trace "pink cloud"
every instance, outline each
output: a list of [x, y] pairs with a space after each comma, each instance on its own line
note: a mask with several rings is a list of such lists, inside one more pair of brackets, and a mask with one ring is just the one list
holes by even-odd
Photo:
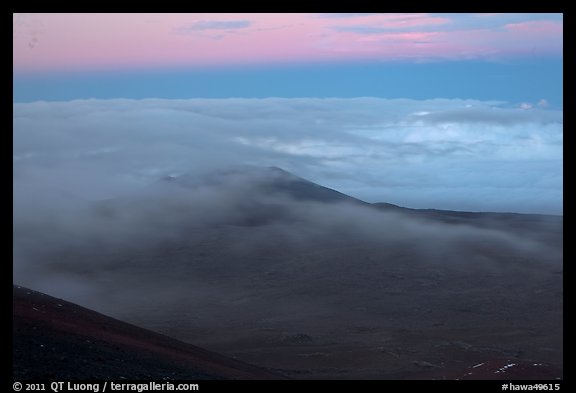
[[546, 34], [555, 35], [563, 33], [563, 23], [555, 21], [548, 21], [544, 20], [542, 21], [530, 21], [518, 23], [509, 24], [505, 25], [505, 28], [513, 32], [521, 33], [526, 34]]
[[[370, 59], [390, 60], [407, 59], [421, 60], [482, 58], [486, 56], [531, 54], [561, 54], [563, 27], [561, 21], [530, 21], [504, 24], [501, 28], [477, 28], [448, 31], [440, 29], [452, 23], [451, 19], [425, 14], [384, 14], [362, 15], [345, 18], [322, 18], [312, 14], [40, 14], [32, 15], [16, 14], [14, 18], [13, 63], [15, 71], [38, 70], [80, 70], [106, 68], [142, 68], [176, 66], [218, 66], [222, 65], [355, 60]], [[335, 26], [345, 27], [349, 30], [338, 31]], [[360, 26], [371, 30], [355, 31]], [[183, 34], [181, 29], [187, 26], [188, 30]]]
[[340, 26], [361, 26], [386, 29], [397, 29], [416, 28], [426, 26], [441, 25], [446, 24], [451, 22], [450, 19], [421, 13], [416, 13], [412, 14], [381, 14], [362, 16], [340, 20], [337, 25]]

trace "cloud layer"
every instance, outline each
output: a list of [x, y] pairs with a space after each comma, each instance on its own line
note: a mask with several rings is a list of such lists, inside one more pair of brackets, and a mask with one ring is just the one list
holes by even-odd
[[562, 112], [546, 109], [534, 102], [526, 109], [511, 107], [505, 103], [467, 100], [389, 100], [373, 98], [341, 99], [269, 99], [177, 100], [84, 100], [65, 102], [14, 104], [14, 187], [15, 207], [50, 205], [55, 198], [70, 204], [111, 197], [136, 190], [166, 175], [209, 170], [246, 164], [282, 167], [308, 179], [371, 202], [388, 202], [410, 207], [484, 211], [506, 211], [562, 214]]

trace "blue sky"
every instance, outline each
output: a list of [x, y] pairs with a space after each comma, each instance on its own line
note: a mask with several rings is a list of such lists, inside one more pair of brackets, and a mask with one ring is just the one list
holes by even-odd
[[418, 63], [386, 63], [376, 62], [357, 64], [330, 64], [246, 67], [187, 70], [177, 69], [168, 70], [112, 72], [104, 71], [87, 73], [81, 72], [14, 76], [14, 102], [30, 102], [39, 100], [56, 101], [96, 98], [100, 99], [117, 98], [216, 98], [239, 97], [253, 98], [276, 97], [354, 97], [365, 96], [387, 98], [411, 98], [415, 99], [452, 98], [507, 101], [513, 104], [538, 101], [545, 98], [551, 106], [558, 108], [563, 106], [562, 81], [562, 59], [531, 59], [502, 62], [472, 61]]

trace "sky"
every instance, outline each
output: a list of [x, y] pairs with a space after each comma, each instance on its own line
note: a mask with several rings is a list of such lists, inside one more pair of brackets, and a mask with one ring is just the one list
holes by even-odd
[[537, 101], [543, 98], [553, 105], [562, 106], [561, 75], [563, 14], [15, 14], [13, 36], [14, 100], [18, 102], [88, 98], [128, 98], [331, 97], [376, 96], [386, 98], [444, 98], [505, 99], [516, 103]]
[[507, 211], [562, 214], [563, 80], [563, 15], [557, 14], [220, 14], [13, 14], [14, 192], [87, 200], [114, 196], [166, 174], [244, 164], [279, 166], [314, 181], [371, 202], [388, 202], [410, 207], [484, 211]]

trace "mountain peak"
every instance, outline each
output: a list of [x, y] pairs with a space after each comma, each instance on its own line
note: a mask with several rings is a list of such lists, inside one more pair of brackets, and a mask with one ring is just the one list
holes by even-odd
[[225, 192], [230, 187], [241, 187], [251, 194], [287, 196], [297, 200], [321, 202], [348, 202], [364, 204], [364, 202], [329, 188], [320, 185], [296, 175], [279, 167], [273, 166], [264, 167], [247, 165], [216, 170], [202, 174], [188, 173], [178, 176], [166, 176], [159, 181], [175, 184], [187, 188], [195, 188], [205, 186], [220, 188]]

